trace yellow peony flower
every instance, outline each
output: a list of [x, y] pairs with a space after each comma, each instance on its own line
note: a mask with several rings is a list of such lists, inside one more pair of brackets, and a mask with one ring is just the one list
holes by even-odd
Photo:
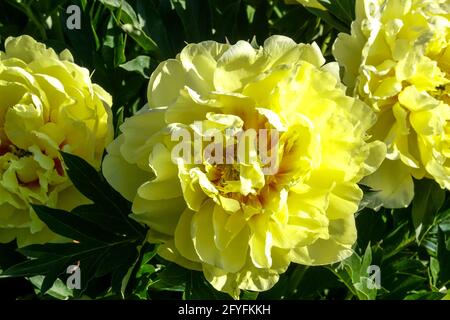
[[[321, 4], [320, 4], [318, 0], [286, 0], [284, 1], [288, 4], [297, 4], [299, 3], [303, 5], [303, 6], [310, 7], [323, 10], [326, 10], [324, 6]], [[335, 0], [338, 1], [340, 0]]]
[[60, 150], [81, 156], [99, 169], [104, 148], [112, 139], [111, 96], [100, 87], [92, 83], [88, 71], [74, 64], [70, 52], [66, 50], [57, 55], [53, 50], [26, 35], [5, 40], [5, 52], [0, 52], [0, 242], [8, 242], [16, 238], [19, 246], [35, 243], [41, 243], [58, 240], [56, 236], [38, 218], [30, 206], [30, 202], [68, 210], [87, 201], [73, 186], [65, 173], [59, 153]]
[[393, 208], [408, 206], [414, 195], [413, 179], [432, 178], [443, 188], [450, 189], [450, 17], [450, 4], [448, 0], [357, 0], [357, 19], [353, 22], [351, 34], [340, 34], [334, 46], [334, 54], [339, 63], [345, 68], [344, 82], [353, 90], [355, 95], [370, 105], [378, 114], [378, 123], [369, 131], [373, 138], [384, 141], [387, 146], [386, 159], [378, 171], [365, 179], [364, 183], [377, 191], [374, 195], [372, 206], [376, 207], [383, 206]]
[[[375, 114], [360, 101], [346, 96], [338, 76], [337, 63], [326, 64], [317, 45], [298, 44], [286, 37], [274, 36], [266, 40], [262, 48], [254, 48], [243, 40], [231, 46], [210, 41], [187, 45], [176, 58], [161, 63], [151, 76], [148, 91], [148, 104], [121, 126], [122, 133], [109, 147], [103, 165], [103, 173], [111, 185], [133, 203], [133, 218], [150, 226], [149, 241], [160, 244], [159, 255], [190, 269], [202, 270], [207, 280], [217, 289], [238, 297], [240, 289], [263, 291], [272, 287], [291, 262], [307, 265], [322, 265], [339, 261], [351, 255], [356, 236], [354, 216], [363, 193], [356, 184], [362, 177], [373, 172], [385, 156], [385, 146], [382, 142], [365, 143], [366, 131], [375, 121]], [[253, 138], [235, 139], [249, 132], [257, 132]], [[238, 150], [237, 155], [229, 151]]]

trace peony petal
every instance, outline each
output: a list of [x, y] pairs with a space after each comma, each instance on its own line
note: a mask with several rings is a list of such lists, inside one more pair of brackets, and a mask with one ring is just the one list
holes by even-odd
[[272, 236], [268, 229], [268, 225], [269, 221], [267, 216], [261, 214], [253, 216], [249, 223], [250, 228], [252, 233], [249, 244], [250, 246], [250, 256], [254, 265], [258, 268], [270, 268], [272, 263], [271, 251], [272, 245]]
[[177, 60], [172, 59], [160, 63], [150, 78], [148, 87], [147, 96], [150, 108], [168, 107], [176, 101], [180, 91], [184, 86], [186, 81], [186, 77], [181, 63]]
[[355, 221], [353, 216], [349, 216], [345, 219], [331, 220], [329, 225], [330, 239], [319, 239], [314, 244], [307, 246], [293, 249], [290, 254], [293, 262], [308, 265], [320, 265], [329, 264], [343, 260], [353, 254], [352, 246], [356, 240], [356, 230]]
[[180, 254], [187, 259], [191, 261], [197, 262], [201, 262], [193, 244], [193, 239], [191, 235], [191, 230], [192, 220], [195, 214], [192, 210], [186, 209], [181, 215], [176, 227], [175, 234], [175, 241], [174, 239], [175, 246]]
[[389, 160], [385, 160], [379, 169], [371, 175], [363, 179], [362, 184], [369, 186], [375, 192], [369, 195], [372, 202], [371, 207], [378, 208], [381, 206], [392, 208], [400, 208], [407, 207], [411, 201], [414, 195], [414, 185], [411, 175], [411, 171], [398, 160], [393, 161]]
[[5, 40], [5, 52], [7, 57], [14, 57], [22, 60], [27, 63], [29, 63], [34, 60], [44, 58], [49, 59], [51, 58], [56, 59], [58, 58], [56, 54], [53, 49], [47, 49], [45, 45], [38, 42], [28, 35], [24, 35], [16, 38], [10, 37]]
[[163, 200], [147, 200], [140, 197], [136, 196], [133, 202], [132, 211], [134, 213], [130, 216], [137, 221], [145, 224], [156, 231], [169, 235], [173, 235], [178, 221], [182, 213], [186, 207], [185, 203], [182, 197], [171, 199], [171, 201]]
[[153, 174], [142, 170], [136, 166], [129, 163], [121, 156], [120, 149], [125, 136], [121, 136], [113, 142], [108, 147], [109, 154], [105, 156], [102, 167], [102, 171], [104, 176], [110, 185], [129, 201], [132, 201], [139, 187], [144, 183], [154, 177]]

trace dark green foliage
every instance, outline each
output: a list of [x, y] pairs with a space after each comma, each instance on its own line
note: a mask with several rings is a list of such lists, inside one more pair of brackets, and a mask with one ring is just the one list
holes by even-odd
[[[93, 80], [112, 94], [115, 131], [118, 135], [120, 123], [145, 104], [148, 79], [151, 73], [162, 60], [175, 57], [187, 43], [208, 40], [233, 43], [239, 40], [254, 40], [260, 44], [271, 34], [283, 34], [299, 42], [317, 42], [328, 60], [332, 60], [330, 48], [339, 31], [349, 31], [354, 15], [354, 0], [319, 0], [329, 11], [287, 5], [281, 0], [48, 0], [0, 0], [0, 44], [9, 36], [28, 34], [58, 50], [70, 49], [77, 63], [91, 70]], [[163, 260], [156, 255], [157, 246], [145, 242], [147, 229], [128, 217], [131, 204], [108, 185], [100, 174], [83, 160], [68, 154], [63, 154], [67, 172], [75, 186], [95, 204], [78, 206], [71, 213], [39, 206], [33, 208], [50, 229], [69, 240], [65, 243], [27, 246], [16, 252], [14, 243], [0, 245], [0, 288], [13, 285], [16, 290], [8, 292], [7, 299], [30, 299], [37, 295], [44, 299], [88, 298], [105, 299], [225, 299], [230, 297], [213, 289], [200, 272], [190, 271]], [[352, 257], [341, 263], [326, 267], [308, 267], [292, 264], [272, 289], [264, 293], [243, 292], [240, 298], [250, 300], [283, 299], [440, 299], [445, 295], [439, 291], [450, 283], [450, 197], [431, 180], [416, 181], [415, 198], [410, 208], [398, 210], [361, 210], [357, 216], [358, 240]], [[82, 12], [82, 30], [68, 30], [66, 8], [72, 4], [78, 5]], [[79, 264], [82, 271], [80, 291], [66, 288], [67, 266]], [[369, 266], [379, 266], [381, 274], [381, 288], [368, 288]]]

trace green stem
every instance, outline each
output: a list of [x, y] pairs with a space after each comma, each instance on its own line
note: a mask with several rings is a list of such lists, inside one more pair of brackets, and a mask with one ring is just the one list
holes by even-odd
[[415, 236], [411, 236], [413, 237], [408, 238], [405, 242], [394, 250], [383, 256], [382, 261], [384, 261], [390, 258], [395, 255], [402, 250], [414, 243], [415, 243]]
[[11, 0], [6, 0], [9, 4], [25, 14], [28, 18], [36, 27], [43, 41], [47, 39], [47, 37], [45, 29], [37, 18], [34, 14], [29, 5], [18, 2]]
[[303, 278], [309, 266], [305, 266], [297, 265], [290, 278], [290, 282], [288, 291], [291, 295], [296, 293], [297, 290], [299, 285]]

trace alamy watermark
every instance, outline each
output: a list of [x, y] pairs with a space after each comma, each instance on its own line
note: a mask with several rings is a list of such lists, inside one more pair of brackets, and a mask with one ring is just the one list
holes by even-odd
[[69, 15], [66, 20], [66, 26], [68, 30], [80, 30], [81, 28], [81, 8], [77, 5], [71, 5], [67, 7], [66, 12]]
[[370, 289], [381, 289], [381, 271], [379, 266], [377, 265], [369, 265], [366, 271], [367, 271], [368, 276], [367, 281], [367, 288]]
[[67, 278], [66, 284], [67, 288], [72, 289], [81, 289], [81, 270], [79, 266], [80, 265], [71, 265], [67, 267], [66, 272], [66, 273], [71, 275]]

